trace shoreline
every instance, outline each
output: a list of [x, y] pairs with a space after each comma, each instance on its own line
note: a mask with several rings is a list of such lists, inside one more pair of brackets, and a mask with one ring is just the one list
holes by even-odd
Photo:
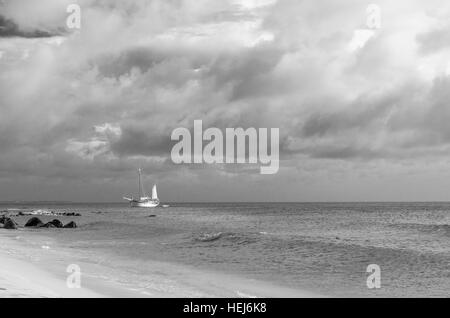
[[66, 280], [69, 273], [62, 273], [51, 270], [53, 260], [51, 258], [35, 260], [21, 251], [24, 247], [18, 242], [10, 236], [0, 232], [0, 240], [6, 243], [5, 246], [8, 246], [8, 251], [0, 250], [0, 298], [94, 298], [117, 297], [133, 297], [140, 296], [98, 279], [91, 279], [86, 283], [81, 285], [80, 288], [68, 288]]
[[[67, 288], [66, 281], [68, 275], [61, 266], [55, 272], [55, 256], [58, 263], [65, 264], [73, 263], [73, 258], [57, 251], [52, 255], [44, 248], [33, 247], [19, 241], [20, 233], [0, 231], [0, 240], [4, 241], [8, 249], [0, 251], [0, 298], [9, 297], [24, 297], [39, 298], [43, 297], [70, 298], [102, 298], [106, 297], [121, 298], [135, 297], [168, 298], [178, 297], [183, 298], [210, 297], [245, 298], [258, 298], [262, 297], [277, 298], [281, 297], [294, 298], [303, 298], [324, 297], [310, 292], [277, 286], [270, 283], [233, 275], [209, 271], [201, 271], [183, 265], [153, 261], [147, 262], [147, 266], [152, 269], [151, 276], [146, 275], [144, 286], [135, 285], [129, 282], [125, 283], [118, 278], [115, 282], [105, 277], [104, 272], [107, 268], [103, 265], [76, 261], [82, 269], [81, 282], [81, 288]], [[33, 253], [33, 258], [26, 254], [27, 249]], [[123, 271], [119, 273], [126, 276], [131, 274]]]
[[99, 298], [104, 296], [91, 290], [85, 288], [77, 289], [70, 289], [65, 286], [65, 281], [57, 278], [51, 274], [31, 264], [0, 252], [0, 298], [89, 298]]

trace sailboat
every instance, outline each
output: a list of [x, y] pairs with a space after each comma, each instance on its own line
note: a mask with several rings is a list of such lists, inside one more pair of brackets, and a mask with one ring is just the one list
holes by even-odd
[[157, 189], [155, 184], [152, 189], [152, 193], [151, 197], [146, 196], [145, 191], [142, 185], [141, 176], [141, 169], [138, 169], [139, 177], [139, 198], [137, 199], [125, 197], [122, 198], [130, 202], [130, 206], [133, 207], [144, 208], [148, 208], [157, 207], [160, 203], [160, 202], [157, 195]]

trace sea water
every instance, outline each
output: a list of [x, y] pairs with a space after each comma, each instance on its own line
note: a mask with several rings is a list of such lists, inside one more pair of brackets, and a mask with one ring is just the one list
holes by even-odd
[[[233, 203], [171, 204], [168, 208], [132, 209], [124, 204], [68, 204], [54, 203], [38, 204], [0, 204], [0, 210], [15, 209], [26, 211], [42, 209], [58, 212], [81, 212], [81, 217], [57, 217], [65, 222], [73, 220], [79, 225], [78, 229], [23, 229], [18, 232], [24, 243], [67, 253], [82, 261], [101, 265], [104, 273], [98, 275], [105, 279], [115, 279], [124, 284], [140, 286], [141, 290], [152, 284], [164, 285], [164, 281], [151, 281], [147, 273], [153, 261], [190, 266], [200, 271], [213, 271], [272, 283], [280, 286], [311, 291], [322, 295], [358, 297], [425, 297], [450, 296], [450, 203]], [[381, 288], [368, 289], [367, 279], [371, 274], [366, 271], [370, 264], [379, 265]], [[29, 216], [15, 217], [19, 224], [24, 225]], [[171, 277], [167, 277], [167, 284], [161, 288], [170, 288]], [[45, 221], [56, 217], [40, 217]]]

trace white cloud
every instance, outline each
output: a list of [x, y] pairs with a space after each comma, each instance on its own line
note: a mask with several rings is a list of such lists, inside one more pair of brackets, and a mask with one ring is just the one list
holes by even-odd
[[119, 125], [117, 124], [105, 123], [101, 125], [94, 126], [95, 133], [96, 133], [101, 136], [106, 137], [111, 134], [116, 137], [120, 137], [122, 133], [122, 131]]
[[93, 160], [97, 156], [105, 154], [109, 152], [109, 146], [107, 141], [93, 139], [85, 142], [73, 140], [68, 140], [65, 150], [66, 151], [86, 160]]
[[277, 3], [279, 1], [275, 0], [230, 0], [231, 4], [237, 5], [243, 9], [250, 10], [259, 8], [264, 7], [271, 6]]
[[374, 37], [376, 33], [376, 31], [372, 29], [359, 29], [354, 31], [352, 39], [349, 44], [348, 47], [351, 52], [357, 51], [358, 49], [362, 49], [367, 43], [370, 39]]

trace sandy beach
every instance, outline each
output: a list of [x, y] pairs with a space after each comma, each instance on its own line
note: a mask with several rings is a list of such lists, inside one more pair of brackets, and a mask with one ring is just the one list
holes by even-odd
[[[18, 297], [33, 298], [91, 298], [114, 297], [135, 297], [140, 295], [135, 294], [128, 290], [94, 279], [90, 279], [78, 288], [69, 288], [66, 281], [69, 273], [53, 270], [54, 259], [46, 253], [46, 249], [36, 250], [38, 257], [34, 256], [30, 257], [29, 249], [16, 240], [21, 236], [14, 237], [3, 231], [0, 235], [0, 240], [5, 248], [0, 249], [0, 298], [14, 298]], [[90, 287], [95, 286], [95, 289]]]
[[71, 263], [73, 258], [64, 260], [64, 253], [58, 253], [57, 260], [49, 247], [26, 247], [21, 240], [20, 231], [15, 233], [2, 230], [0, 234], [0, 240], [6, 248], [0, 250], [0, 297], [28, 297], [37, 298], [48, 297], [67, 298], [140, 297], [222, 297], [239, 298], [274, 297], [317, 297], [318, 295], [309, 292], [280, 287], [265, 282], [214, 272], [197, 271], [186, 266], [156, 262], [146, 264], [152, 268], [152, 278], [146, 277], [146, 282], [151, 281], [145, 287], [122, 283], [105, 279], [102, 275], [103, 266], [78, 262], [83, 270], [80, 288], [68, 288], [66, 282], [68, 274], [61, 270], [55, 270], [55, 263]]
[[43, 270], [26, 262], [15, 259], [10, 256], [0, 252], [0, 297], [9, 297], [13, 298], [20, 297], [30, 297], [34, 298], [39, 297], [102, 297], [103, 295], [85, 288], [77, 289], [68, 289], [64, 280], [58, 278]]

